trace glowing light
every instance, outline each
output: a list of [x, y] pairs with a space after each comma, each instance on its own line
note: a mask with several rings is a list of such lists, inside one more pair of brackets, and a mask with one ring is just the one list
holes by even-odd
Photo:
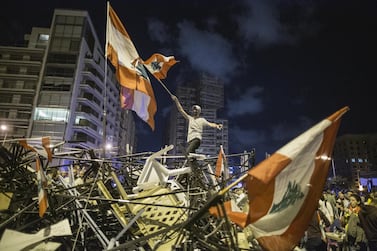
[[1, 130], [5, 132], [5, 136], [4, 136], [2, 144], [4, 145], [5, 142], [7, 137], [7, 129], [8, 129], [7, 125], [2, 124], [1, 127], [0, 125]]
[[110, 149], [112, 148], [112, 144], [111, 143], [107, 143], [105, 146], [105, 148], [109, 150]]
[[327, 160], [331, 160], [331, 157], [330, 157], [326, 155], [322, 155], [318, 157], [316, 157], [316, 159]]

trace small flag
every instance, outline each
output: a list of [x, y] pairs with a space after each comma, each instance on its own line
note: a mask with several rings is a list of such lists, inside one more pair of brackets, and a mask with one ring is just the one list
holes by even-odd
[[[224, 202], [224, 207], [226, 216], [230, 219], [229, 220], [236, 224], [240, 223], [241, 222], [245, 222], [247, 219], [247, 214], [243, 212], [235, 211], [232, 210], [232, 201], [230, 200]], [[224, 213], [220, 207], [218, 206], [213, 206], [209, 208], [209, 213], [214, 216], [218, 218], [220, 217], [224, 217]], [[242, 227], [243, 227], [243, 225], [239, 225]]]
[[20, 145], [21, 145], [26, 149], [36, 152], [39, 155], [45, 158], [50, 162], [52, 161], [52, 152], [50, 146], [50, 137], [42, 137], [40, 141], [38, 140], [23, 139], [19, 140]]
[[52, 157], [52, 156], [49, 145], [50, 144], [49, 139], [48, 137], [44, 137], [43, 139], [42, 137], [42, 143], [44, 150], [38, 150], [39, 146], [35, 145], [36, 146], [29, 145], [29, 144], [26, 139], [24, 141], [24, 139], [19, 141], [21, 146], [22, 146], [26, 149], [35, 152], [36, 167], [36, 171], [38, 187], [38, 198], [39, 212], [39, 216], [42, 218], [47, 210], [48, 207], [47, 192], [44, 187], [47, 187], [47, 179], [43, 170], [39, 157], [40, 152], [44, 153], [44, 157], [48, 159], [49, 160], [49, 162]]
[[164, 79], [167, 77], [167, 73], [168, 71], [172, 66], [178, 62], [178, 61], [175, 60], [174, 56], [169, 56], [167, 57], [161, 54], [157, 53], [154, 53], [150, 58], [145, 61], [144, 62], [145, 67], [159, 80]]
[[223, 147], [221, 144], [218, 156], [216, 163], [216, 167], [215, 176], [218, 178], [223, 177], [225, 180], [229, 178], [229, 172], [227, 164], [226, 156], [224, 152]]

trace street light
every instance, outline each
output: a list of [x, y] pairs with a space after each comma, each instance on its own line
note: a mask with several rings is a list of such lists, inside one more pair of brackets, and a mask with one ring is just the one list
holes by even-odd
[[0, 127], [1, 131], [5, 132], [5, 134], [2, 145], [6, 144], [5, 143], [5, 142], [7, 135], [7, 129], [8, 129], [6, 125], [2, 124]]
[[113, 146], [112, 147], [112, 143], [106, 143], [105, 148], [107, 150], [111, 150]]

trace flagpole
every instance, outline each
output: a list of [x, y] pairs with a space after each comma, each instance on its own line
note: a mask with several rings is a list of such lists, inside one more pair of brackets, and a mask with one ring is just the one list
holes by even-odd
[[336, 174], [335, 169], [334, 160], [332, 157], [331, 162], [332, 164], [333, 178], [336, 178]]
[[171, 97], [173, 95], [166, 86], [160, 79], [156, 78], [158, 81], [162, 86], [168, 93]]
[[223, 195], [227, 192], [233, 187], [235, 186], [240, 182], [245, 179], [248, 175], [248, 173], [245, 174], [240, 177], [235, 181], [228, 186], [222, 189], [219, 193], [219, 195]]
[[162, 86], [168, 93], [170, 96], [174, 96], [173, 95], [163, 82], [158, 78], [155, 76], [154, 75], [148, 68], [149, 67], [143, 67], [148, 70], [149, 73], [155, 77]]
[[104, 80], [104, 90], [103, 109], [103, 129], [102, 148], [102, 152], [103, 158], [106, 158], [106, 148], [107, 128], [107, 110], [106, 112], [107, 106], [106, 107], [107, 97], [107, 70], [108, 66], [107, 59], [108, 36], [109, 18], [109, 8], [110, 4], [108, 0], [107, 2], [107, 6], [106, 21], [106, 28], [105, 55], [105, 64], [104, 75], [105, 73]]

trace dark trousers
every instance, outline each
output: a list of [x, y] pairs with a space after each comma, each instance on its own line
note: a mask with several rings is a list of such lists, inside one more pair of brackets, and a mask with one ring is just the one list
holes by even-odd
[[192, 139], [192, 140], [188, 142], [188, 145], [186, 149], [186, 154], [188, 157], [189, 153], [195, 153], [196, 149], [198, 149], [201, 143], [200, 139], [196, 138]]
[[319, 237], [320, 238], [312, 238], [308, 239], [305, 245], [306, 250], [309, 251], [324, 251], [328, 248], [325, 246], [327, 246], [325, 242]]
[[375, 251], [376, 250], [377, 251], [377, 241], [368, 241], [368, 246], [370, 251]]

